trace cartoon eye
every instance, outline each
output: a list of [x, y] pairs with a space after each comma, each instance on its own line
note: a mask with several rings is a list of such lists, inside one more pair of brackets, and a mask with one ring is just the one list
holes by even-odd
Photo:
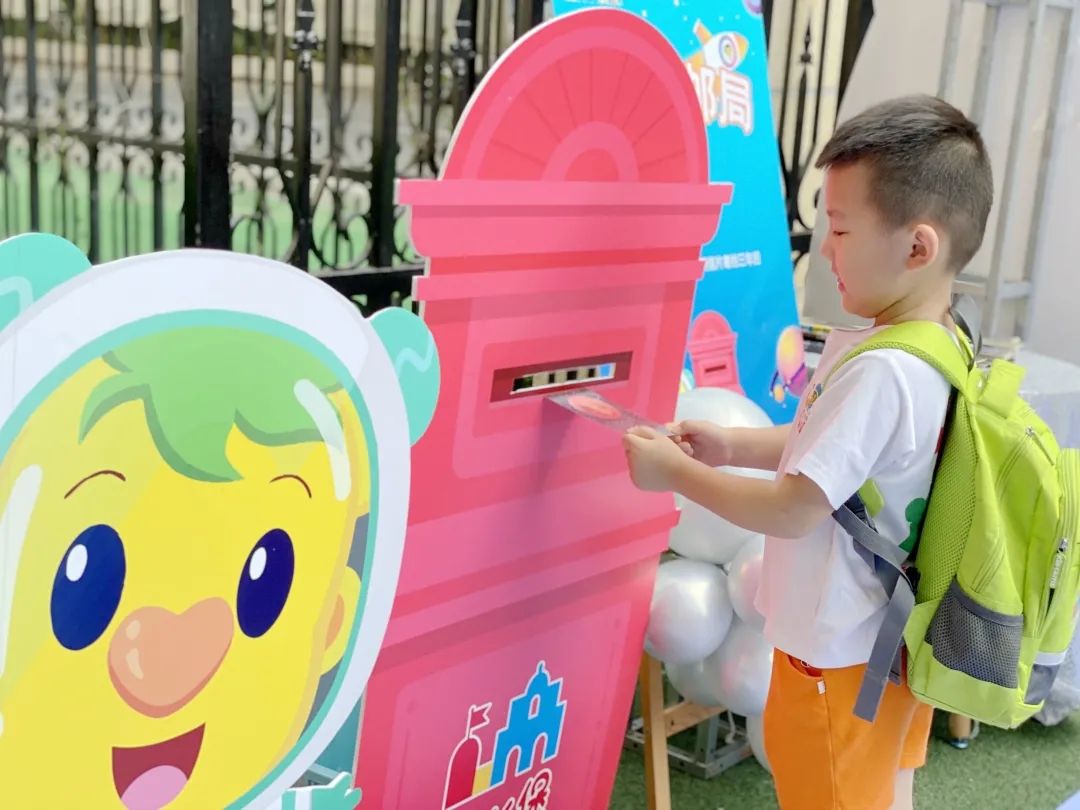
[[240, 577], [237, 595], [237, 616], [240, 627], [244, 634], [252, 638], [258, 638], [268, 632], [281, 615], [287, 601], [293, 580], [295, 562], [293, 544], [288, 534], [279, 528], [267, 533], [258, 541], [248, 557]]
[[107, 525], [98, 525], [85, 529], [70, 545], [57, 570], [51, 595], [50, 609], [53, 634], [61, 645], [68, 650], [77, 651], [87, 648], [102, 636], [114, 617], [120, 602], [126, 575], [126, 560], [123, 542], [115, 529]]

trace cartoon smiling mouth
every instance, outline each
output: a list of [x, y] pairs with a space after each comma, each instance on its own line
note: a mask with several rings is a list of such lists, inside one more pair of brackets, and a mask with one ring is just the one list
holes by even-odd
[[113, 748], [113, 772], [115, 787], [126, 810], [160, 810], [175, 800], [187, 785], [201, 750], [205, 726], [201, 726], [175, 738], [153, 745], [131, 748]]

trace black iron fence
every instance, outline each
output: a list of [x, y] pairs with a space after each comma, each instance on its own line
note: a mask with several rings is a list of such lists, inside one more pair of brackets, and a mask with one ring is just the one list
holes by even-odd
[[[419, 266], [393, 192], [398, 176], [436, 176], [455, 121], [484, 73], [517, 36], [544, 19], [545, 0], [4, 0], [2, 0], [0, 0], [0, 237], [31, 230], [52, 231], [74, 240], [95, 262], [182, 245], [201, 245], [273, 256], [317, 273], [367, 310], [404, 302]], [[782, 134], [789, 116], [797, 115], [796, 142], [781, 150], [796, 253], [810, 244], [802, 188], [822, 125], [824, 47], [827, 42], [830, 0], [807, 0], [826, 11], [809, 17], [800, 41], [793, 11], [779, 117]], [[843, 84], [867, 21], [871, 0], [831, 0], [848, 7]], [[804, 48], [796, 70], [791, 56]]]
[[[873, 14], [873, 0], [817, 0], [802, 4], [793, 0], [789, 13], [780, 28], [784, 43], [783, 74], [777, 118], [783, 179], [793, 259], [797, 269], [809, 255], [820, 186], [812, 169], [819, 152], [835, 126], [839, 105]], [[830, 49], [839, 46], [840, 65], [832, 88], [825, 71]], [[767, 31], [773, 31], [772, 0], [765, 0], [763, 7]], [[770, 39], [770, 62], [777, 37], [774, 32]], [[842, 13], [842, 26], [836, 25], [838, 15], [834, 13], [838, 8]], [[800, 5], [807, 14], [799, 15]]]

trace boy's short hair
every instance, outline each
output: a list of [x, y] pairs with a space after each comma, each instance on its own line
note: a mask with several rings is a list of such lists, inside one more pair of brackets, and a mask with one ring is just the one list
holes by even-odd
[[967, 265], [981, 246], [994, 197], [992, 170], [986, 147], [976, 125], [952, 105], [928, 95], [914, 95], [879, 103], [842, 124], [825, 146], [816, 163], [818, 169], [864, 163], [871, 172], [870, 199], [888, 226], [899, 228], [925, 218], [944, 229], [951, 239], [950, 267], [958, 271]]

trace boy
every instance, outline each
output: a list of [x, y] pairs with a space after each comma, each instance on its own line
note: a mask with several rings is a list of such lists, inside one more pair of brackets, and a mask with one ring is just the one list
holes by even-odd
[[[816, 164], [827, 171], [823, 194], [831, 229], [820, 250], [831, 261], [845, 311], [873, 322], [871, 329], [833, 331], [793, 424], [766, 429], [724, 429], [702, 421], [673, 425], [676, 443], [644, 429], [623, 437], [632, 480], [642, 489], [678, 492], [731, 522], [767, 536], [757, 607], [766, 618], [765, 637], [776, 648], [765, 726], [768, 753], [783, 810], [882, 810], [912, 807], [913, 771], [924, 762], [933, 711], [916, 701], [905, 685], [890, 684], [873, 725], [853, 716], [854, 700], [887, 604], [884, 590], [831, 513], [861, 490], [878, 532], [909, 550], [920, 528], [950, 396], [949, 384], [930, 366], [898, 349], [865, 353], [839, 369], [823, 389], [831, 369], [877, 329], [917, 319], [955, 329], [949, 313], [954, 277], [980, 249], [994, 194], [988, 153], [974, 123], [944, 101], [916, 95], [879, 104], [839, 127]], [[726, 465], [779, 470], [776, 481], [737, 477], [712, 468]]]

